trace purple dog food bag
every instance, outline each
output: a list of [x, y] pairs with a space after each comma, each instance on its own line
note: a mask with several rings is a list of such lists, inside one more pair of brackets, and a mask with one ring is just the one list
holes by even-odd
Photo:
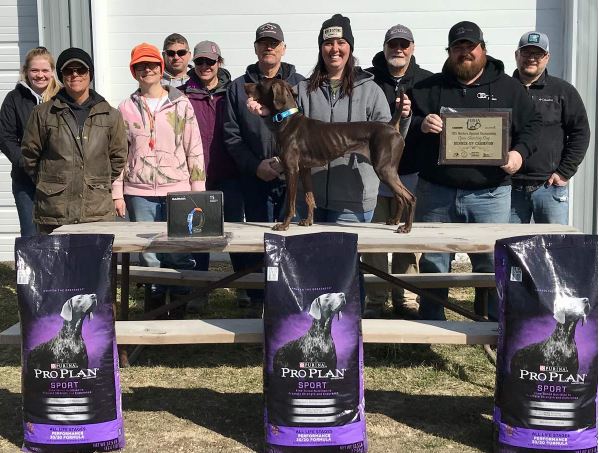
[[22, 375], [24, 452], [74, 452], [111, 451], [123, 448], [125, 443], [123, 427], [118, 360], [115, 335], [110, 273], [113, 235], [48, 235], [15, 239], [15, 260], [17, 271], [17, 287], [22, 339]]
[[303, 451], [344, 452], [367, 452], [364, 404], [363, 363], [358, 270], [357, 235], [344, 233], [318, 233], [293, 236], [265, 234], [266, 270], [266, 289], [264, 313], [265, 354], [264, 363], [264, 375], [266, 451], [272, 453]]
[[562, 451], [582, 453], [597, 452], [597, 378], [598, 296], [597, 235], [539, 235], [498, 240], [495, 248], [496, 276], [500, 305], [494, 419], [495, 451], [503, 453], [547, 451]]

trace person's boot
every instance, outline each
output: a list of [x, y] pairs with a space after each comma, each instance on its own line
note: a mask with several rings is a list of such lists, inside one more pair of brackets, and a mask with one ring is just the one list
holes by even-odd
[[409, 292], [409, 295], [413, 295], [415, 297], [409, 297], [407, 290], [405, 295], [408, 296], [401, 299], [393, 299], [393, 309], [395, 316], [399, 318], [399, 319], [414, 320], [420, 319], [418, 312], [419, 307], [418, 298], [415, 294]]

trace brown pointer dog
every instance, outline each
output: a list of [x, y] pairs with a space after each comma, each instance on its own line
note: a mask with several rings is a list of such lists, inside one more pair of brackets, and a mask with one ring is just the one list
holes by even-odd
[[308, 118], [299, 112], [284, 115], [291, 109], [298, 109], [290, 84], [278, 79], [263, 79], [259, 84], [245, 84], [245, 90], [248, 95], [270, 110], [272, 117], [269, 121], [280, 149], [280, 160], [284, 170], [287, 183], [287, 212], [283, 223], [274, 225], [273, 230], [287, 230], [291, 220], [295, 216], [298, 174], [302, 180], [308, 212], [307, 218], [300, 220], [299, 225], [308, 226], [313, 225], [313, 212], [315, 205], [311, 175], [311, 168], [325, 165], [330, 161], [347, 153], [357, 153], [369, 158], [378, 177], [391, 188], [397, 201], [398, 208], [394, 216], [387, 220], [387, 224], [399, 225], [402, 211], [407, 208], [407, 221], [395, 231], [406, 234], [411, 230], [416, 199], [412, 193], [402, 184], [398, 175], [398, 169], [404, 146], [404, 140], [399, 131], [402, 106], [398, 107], [392, 119], [388, 124], [376, 122], [328, 123]]

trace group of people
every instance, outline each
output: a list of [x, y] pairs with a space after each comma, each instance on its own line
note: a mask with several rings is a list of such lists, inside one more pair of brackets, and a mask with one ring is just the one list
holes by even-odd
[[[253, 48], [258, 60], [234, 81], [226, 68], [220, 47], [213, 41], [201, 41], [191, 50], [186, 38], [176, 33], [166, 37], [162, 50], [143, 42], [131, 50], [130, 71], [139, 88], [114, 109], [89, 86], [94, 74], [93, 60], [82, 49], [70, 48], [61, 53], [56, 64], [48, 51], [40, 47], [27, 53], [18, 85], [6, 98], [0, 112], [0, 148], [11, 160], [13, 188], [22, 234], [47, 233], [64, 224], [104, 220], [128, 214], [131, 221], [166, 221], [166, 193], [174, 191], [219, 190], [224, 193], [224, 221], [274, 222], [281, 218], [287, 188], [277, 157], [279, 152], [271, 130], [259, 115], [260, 107], [248, 99], [243, 85], [267, 78], [281, 78], [295, 87], [298, 105], [305, 116], [327, 122], [389, 121], [396, 108], [402, 107], [400, 128], [406, 142], [399, 172], [403, 184], [417, 196], [416, 221], [476, 223], [538, 222], [568, 223], [568, 181], [575, 173], [588, 147], [590, 131], [582, 99], [570, 84], [546, 72], [550, 57], [548, 36], [539, 32], [524, 33], [515, 52], [517, 68], [512, 77], [505, 74], [503, 63], [488, 55], [481, 28], [471, 22], [459, 22], [449, 30], [446, 61], [440, 74], [433, 74], [416, 64], [414, 35], [404, 24], [391, 27], [384, 36], [382, 51], [374, 56], [371, 69], [357, 67], [350, 19], [337, 13], [323, 23], [318, 35], [317, 63], [308, 79], [297, 73], [293, 65], [282, 61], [287, 49], [282, 28], [271, 22], [257, 28]], [[317, 221], [383, 222], [396, 208], [390, 189], [381, 184], [369, 162], [350, 152], [324, 166], [312, 169]], [[443, 108], [510, 109], [510, 145], [505, 166], [439, 165], [440, 136], [443, 129]], [[450, 271], [450, 254], [393, 254], [392, 273]], [[422, 296], [418, 305], [400, 290], [392, 291], [393, 308], [402, 316], [444, 320], [444, 308]], [[142, 263], [152, 266], [207, 270], [209, 254], [143, 254]], [[471, 254], [473, 272], [493, 272], [493, 260], [489, 254]], [[262, 261], [259, 254], [231, 254], [235, 272]], [[362, 256], [373, 265], [387, 271], [387, 254]], [[263, 292], [256, 290], [238, 296], [246, 302], [260, 304]], [[387, 293], [369, 292], [371, 308], [386, 301]], [[482, 289], [476, 292], [475, 310], [482, 314], [486, 297]], [[496, 317], [496, 299], [489, 292], [488, 316]], [[447, 290], [436, 290], [439, 297], [447, 298]], [[164, 290], [152, 287], [158, 297]]]

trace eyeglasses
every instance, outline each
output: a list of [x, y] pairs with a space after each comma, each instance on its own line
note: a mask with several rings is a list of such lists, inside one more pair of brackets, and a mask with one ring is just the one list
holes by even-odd
[[532, 59], [539, 60], [543, 58], [547, 55], [547, 52], [530, 51], [524, 50], [525, 51], [520, 50], [520, 56], [526, 59]]
[[401, 39], [400, 38], [396, 39], [392, 39], [386, 43], [389, 48], [394, 49], [400, 48], [403, 49], [408, 49], [410, 46], [411, 42], [405, 39]]
[[282, 42], [274, 39], [265, 38], [262, 38], [256, 42], [259, 46], [271, 48], [277, 48], [280, 44]]
[[175, 55], [179, 56], [181, 58], [188, 54], [190, 50], [186, 49], [180, 49], [176, 51], [174, 50], [164, 50], [164, 52], [167, 56], [171, 58], [175, 57]]
[[134, 64], [134, 70], [138, 72], [141, 72], [146, 70], [147, 69], [151, 71], [155, 71], [156, 70], [160, 67], [160, 63], [154, 62], [143, 62], [139, 63]]
[[195, 65], [200, 66], [202, 65], [211, 66], [215, 65], [217, 62], [217, 60], [212, 59], [204, 57], [200, 57], [194, 60]]
[[62, 69], [61, 72], [63, 76], [67, 77], [71, 77], [75, 75], [76, 74], [80, 76], [84, 76], [88, 73], [89, 69], [83, 66], [79, 66], [81, 67], [67, 67]]

